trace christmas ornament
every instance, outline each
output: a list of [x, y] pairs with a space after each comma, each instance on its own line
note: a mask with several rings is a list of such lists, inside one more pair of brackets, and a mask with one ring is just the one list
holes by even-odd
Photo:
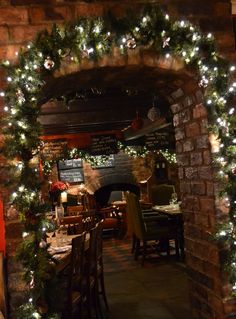
[[51, 70], [53, 68], [55, 64], [53, 60], [48, 56], [44, 61], [44, 66], [46, 69]]
[[163, 43], [162, 47], [164, 48], [168, 46], [169, 46], [170, 37], [166, 38], [165, 36], [163, 39]]
[[160, 112], [158, 108], [154, 106], [151, 108], [150, 108], [147, 115], [148, 119], [152, 120], [150, 121], [155, 121], [156, 119], [160, 117]]
[[39, 242], [39, 247], [42, 248], [46, 248], [47, 244], [44, 240], [41, 240], [40, 244]]
[[134, 38], [129, 38], [126, 42], [126, 46], [130, 49], [134, 49], [136, 46], [136, 42]]
[[23, 104], [25, 102], [25, 98], [23, 93], [21, 89], [18, 89], [16, 93], [17, 99], [20, 104]]
[[141, 129], [143, 125], [143, 121], [139, 114], [139, 112], [136, 112], [136, 118], [132, 121], [131, 126], [134, 130], [136, 130]]

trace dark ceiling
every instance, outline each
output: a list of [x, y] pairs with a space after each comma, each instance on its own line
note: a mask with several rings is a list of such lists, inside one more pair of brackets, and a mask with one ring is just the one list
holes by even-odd
[[140, 66], [128, 66], [124, 67], [108, 67], [86, 70], [71, 74], [64, 77], [48, 79], [47, 85], [43, 91], [41, 102], [42, 106], [39, 119], [43, 126], [44, 135], [57, 134], [104, 131], [115, 130], [121, 130], [129, 126], [136, 116], [137, 111], [144, 120], [148, 122], [147, 115], [150, 108], [154, 105], [160, 109], [160, 115], [171, 122], [171, 114], [168, 101], [166, 97], [181, 86], [184, 82], [189, 81], [189, 75], [179, 72], [162, 70], [155, 68]]

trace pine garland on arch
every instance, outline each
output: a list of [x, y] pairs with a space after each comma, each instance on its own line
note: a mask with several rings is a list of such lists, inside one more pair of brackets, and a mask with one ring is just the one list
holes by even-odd
[[82, 59], [87, 59], [96, 61], [106, 54], [110, 54], [114, 47], [118, 47], [122, 55], [138, 47], [155, 49], [157, 54], [169, 59], [176, 56], [181, 57], [187, 67], [195, 71], [198, 77], [198, 82], [204, 93], [206, 106], [211, 122], [211, 130], [219, 136], [220, 146], [215, 158], [219, 169], [219, 179], [223, 180], [225, 186], [221, 194], [229, 210], [229, 221], [219, 226], [216, 238], [230, 248], [227, 255], [226, 265], [229, 273], [233, 293], [236, 292], [236, 180], [236, 142], [234, 129], [236, 121], [235, 111], [232, 100], [235, 95], [236, 85], [233, 79], [235, 68], [217, 54], [213, 34], [204, 35], [198, 28], [187, 21], [173, 21], [157, 6], [148, 6], [141, 10], [139, 14], [130, 14], [118, 19], [111, 16], [96, 18], [81, 18], [76, 21], [65, 26], [54, 26], [51, 32], [46, 31], [39, 33], [36, 38], [18, 53], [18, 62], [12, 66], [8, 61], [3, 61], [2, 66], [6, 69], [8, 85], [4, 91], [0, 93], [0, 97], [5, 99], [5, 106], [6, 116], [3, 123], [3, 130], [5, 138], [4, 154], [9, 160], [16, 159], [15, 172], [14, 178], [18, 181], [18, 186], [12, 194], [12, 198], [21, 216], [22, 221], [26, 228], [23, 234], [23, 240], [19, 254], [26, 270], [25, 279], [28, 286], [28, 301], [19, 309], [18, 318], [30, 319], [35, 318], [55, 319], [59, 318], [60, 310], [57, 306], [58, 302], [49, 298], [49, 290], [52, 295], [55, 288], [55, 271], [52, 267], [52, 260], [43, 242], [47, 225], [45, 214], [46, 209], [40, 198], [40, 184], [38, 180], [38, 174], [31, 166], [31, 159], [40, 152], [40, 137], [42, 129], [37, 119], [40, 112], [40, 102], [42, 90], [47, 76], [60, 69], [61, 63], [81, 63]]

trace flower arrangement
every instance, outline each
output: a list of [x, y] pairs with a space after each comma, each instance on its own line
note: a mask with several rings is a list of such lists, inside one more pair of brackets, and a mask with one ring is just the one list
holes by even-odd
[[69, 183], [60, 181], [56, 181], [51, 184], [51, 185], [49, 193], [50, 194], [50, 198], [54, 204], [55, 202], [59, 203], [60, 201], [60, 196], [62, 192], [66, 191], [69, 187]]
[[68, 189], [69, 185], [69, 183], [60, 181], [56, 181], [51, 184], [50, 192], [54, 193], [59, 192], [61, 193], [62, 192]]

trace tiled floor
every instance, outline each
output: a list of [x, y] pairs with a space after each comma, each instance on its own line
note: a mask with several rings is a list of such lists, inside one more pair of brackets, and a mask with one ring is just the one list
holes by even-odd
[[130, 253], [130, 243], [124, 240], [104, 240], [105, 283], [110, 310], [106, 317], [110, 319], [180, 319], [184, 318], [191, 319], [191, 315], [190, 306], [188, 300], [188, 294], [187, 279], [185, 271], [185, 264], [176, 261], [172, 256], [168, 261], [166, 258], [155, 255], [145, 263], [144, 267], [141, 267], [140, 263], [135, 261]]

